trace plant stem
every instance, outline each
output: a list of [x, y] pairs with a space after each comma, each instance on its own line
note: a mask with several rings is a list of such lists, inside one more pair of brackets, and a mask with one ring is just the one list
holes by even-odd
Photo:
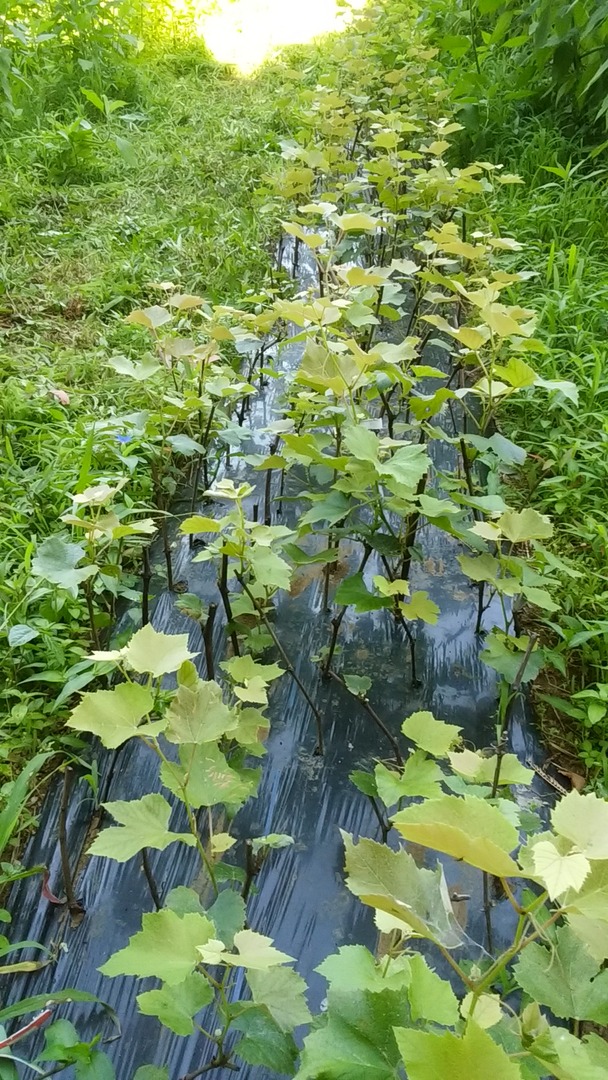
[[70, 766], [66, 766], [63, 777], [63, 783], [58, 825], [58, 839], [64, 887], [69, 911], [72, 916], [78, 918], [82, 917], [85, 913], [84, 909], [78, 900], [75, 894], [69, 854], [67, 834], [67, 815], [73, 771]]
[[506, 751], [506, 739], [510, 717], [515, 700], [520, 688], [525, 671], [537, 639], [535, 634], [531, 634], [528, 644], [511, 687], [511, 694], [506, 705], [502, 719], [497, 749], [497, 757], [492, 786], [491, 798], [496, 798], [497, 791], [499, 784], [502, 760]]
[[154, 904], [157, 910], [162, 909], [162, 903], [150, 863], [148, 849], [145, 847], [141, 849], [141, 856], [142, 868], [147, 881], [151, 896]]
[[215, 674], [213, 650], [213, 628], [217, 610], [217, 604], [210, 604], [206, 621], [204, 626], [203, 635], [206, 665], [207, 680], [211, 681], [215, 678]]
[[149, 623], [149, 591], [151, 579], [151, 572], [149, 546], [145, 545], [142, 550], [142, 627]]
[[258, 612], [266, 628], [279, 652], [288, 672], [294, 680], [314, 715], [317, 729], [317, 743], [314, 753], [318, 756], [322, 756], [324, 752], [324, 741], [321, 714], [296, 671], [289, 657], [285, 651], [271, 623], [259, 602], [255, 598], [241, 575], [237, 571], [236, 575], [237, 579]]
[[403, 758], [396, 738], [391, 732], [382, 719], [373, 708], [367, 698], [356, 694], [352, 694], [347, 685], [341, 676], [330, 669], [327, 674], [344, 688], [350, 695], [358, 701], [387, 739], [392, 747], [397, 765], [403, 767]]
[[[332, 635], [327, 656], [323, 662], [321, 670], [324, 678], [328, 678], [331, 665], [335, 651], [340, 627], [349, 605], [343, 605], [332, 621]], [[362, 573], [371, 554], [372, 549], [370, 545], [364, 543], [364, 554], [357, 572]]]
[[227, 620], [229, 632], [235, 656], [240, 656], [240, 650], [238, 636], [233, 625], [233, 616], [227, 584], [228, 562], [228, 556], [224, 553], [222, 556], [220, 576], [218, 582], [218, 588], [223, 604]]

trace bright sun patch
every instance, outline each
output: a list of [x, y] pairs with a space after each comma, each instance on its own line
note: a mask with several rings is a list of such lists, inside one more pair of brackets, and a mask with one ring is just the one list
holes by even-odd
[[200, 14], [197, 19], [197, 26], [209, 49], [219, 62], [233, 64], [245, 75], [252, 72], [278, 49], [287, 45], [304, 44], [321, 35], [344, 29], [351, 17], [352, 10], [363, 6], [364, 0], [348, 0], [345, 4], [338, 0], [218, 0], [215, 10], [208, 14]]

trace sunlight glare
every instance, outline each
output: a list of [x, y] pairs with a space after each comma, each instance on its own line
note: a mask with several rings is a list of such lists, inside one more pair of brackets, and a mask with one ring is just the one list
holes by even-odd
[[353, 10], [362, 6], [361, 0], [349, 0], [343, 5], [337, 0], [218, 0], [213, 13], [200, 15], [197, 19], [197, 28], [213, 56], [220, 62], [235, 65], [243, 74], [249, 74], [280, 48], [289, 45], [308, 43], [320, 35], [341, 30], [348, 24]]

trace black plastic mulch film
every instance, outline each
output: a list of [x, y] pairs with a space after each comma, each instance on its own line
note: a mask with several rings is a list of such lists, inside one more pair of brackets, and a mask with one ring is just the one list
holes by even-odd
[[[288, 674], [273, 686], [270, 702], [271, 727], [258, 795], [244, 806], [232, 826], [235, 837], [248, 838], [275, 832], [291, 834], [295, 845], [269, 854], [248, 904], [248, 926], [272, 937], [277, 947], [297, 959], [296, 969], [308, 982], [311, 1011], [322, 1008], [327, 983], [314, 969], [342, 944], [362, 943], [375, 950], [378, 935], [371, 912], [344, 887], [341, 830], [380, 840], [378, 823], [368, 799], [348, 780], [351, 770], [373, 767], [376, 760], [390, 756], [390, 747], [367, 713], [338, 683], [323, 684], [312, 658], [328, 641], [331, 615], [323, 610], [323, 578], [308, 567], [295, 571], [293, 594], [279, 598], [275, 625], [283, 645], [322, 711], [326, 745], [324, 757], [315, 757], [315, 719]], [[156, 980], [101, 976], [97, 969], [141, 928], [141, 913], [154, 909], [139, 857], [122, 864], [106, 858], [80, 858], [95, 810], [88, 785], [79, 781], [73, 790], [67, 823], [72, 862], [80, 867], [75, 887], [87, 914], [74, 929], [66, 912], [41, 898], [39, 879], [26, 879], [13, 889], [12, 940], [36, 940], [48, 946], [64, 943], [56, 963], [35, 974], [12, 977], [9, 1001], [71, 987], [92, 992], [114, 1009], [120, 1021], [121, 1037], [100, 1007], [74, 1004], [57, 1007], [56, 1015], [72, 1019], [84, 1039], [104, 1031], [103, 1049], [113, 1060], [118, 1080], [130, 1080], [140, 1064], [168, 1065], [170, 1080], [177, 1080], [211, 1060], [214, 1048], [199, 1034], [181, 1038], [137, 1010], [135, 994], [158, 985]], [[415, 630], [418, 686], [413, 688], [407, 642], [385, 611], [356, 616], [349, 610], [342, 624], [340, 668], [372, 678], [371, 702], [396, 735], [404, 718], [417, 709], [431, 709], [437, 717], [461, 726], [468, 745], [486, 747], [495, 739], [496, 680], [494, 672], [478, 658], [483, 644], [474, 633], [478, 595], [458, 568], [458, 542], [432, 526], [419, 535], [424, 560], [412, 563], [412, 589], [426, 589], [441, 611], [437, 626], [420, 623]], [[100, 752], [100, 802], [132, 799], [159, 788], [157, 758], [141, 742], [133, 740], [114, 753]], [[446, 878], [453, 895], [470, 898], [458, 901], [458, 916], [472, 942], [484, 944], [486, 931], [480, 873], [445, 857]], [[25, 855], [26, 865], [47, 864], [52, 890], [62, 889], [57, 837], [61, 784], [55, 784], [48, 793], [38, 830]], [[165, 853], [150, 852], [151, 867], [163, 898], [174, 886], [195, 884], [199, 856], [185, 845], [172, 845]], [[214, 571], [208, 563], [194, 563], [187, 538], [178, 540], [174, 556], [175, 576], [205, 600], [216, 600]], [[153, 627], [166, 633], [190, 633], [190, 648], [203, 650], [198, 629], [175, 609], [175, 595], [161, 590], [152, 615]], [[253, 448], [259, 452], [272, 438], [259, 432], [278, 416], [281, 380], [273, 381], [257, 398], [249, 417]], [[516, 709], [511, 726], [511, 749], [522, 759], [543, 760], [524, 707]], [[492, 914], [495, 947], [512, 940], [512, 907], [498, 901]], [[240, 1065], [238, 1073], [219, 1068], [211, 1074], [219, 1079], [261, 1080], [272, 1075], [266, 1068]], [[235, 458], [229, 476], [258, 485], [250, 502], [261, 501], [260, 474]], [[304, 345], [293, 342], [278, 353], [277, 366], [284, 375], [296, 369]], [[454, 469], [456, 452], [443, 442], [429, 446], [435, 468]], [[298, 276], [303, 289], [313, 283], [306, 250], [299, 259]], [[214, 646], [218, 659], [225, 648], [225, 632], [218, 618]], [[281, 522], [297, 521], [298, 504], [286, 501]], [[383, 569], [372, 557], [365, 570], [366, 582]], [[293, 247], [283, 248], [284, 267], [292, 265]], [[432, 866], [436, 853], [413, 851]], [[235, 985], [235, 997], [244, 991], [242, 974]], [[22, 1046], [34, 1054], [36, 1042], [30, 1038]], [[489, 610], [485, 625], [492, 625], [494, 611]]]

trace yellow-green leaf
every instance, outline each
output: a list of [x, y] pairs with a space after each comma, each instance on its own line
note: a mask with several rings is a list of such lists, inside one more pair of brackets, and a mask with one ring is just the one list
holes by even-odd
[[521, 876], [521, 871], [509, 854], [518, 844], [519, 838], [517, 830], [497, 808], [482, 800], [471, 796], [461, 797], [446, 795], [439, 798], [410, 806], [395, 815], [393, 819], [394, 826], [405, 839], [445, 853], [498, 877]]
[[461, 728], [435, 719], [432, 713], [425, 711], [420, 711], [410, 715], [403, 723], [401, 729], [404, 735], [418, 746], [435, 757], [445, 757], [452, 746], [460, 740]]

